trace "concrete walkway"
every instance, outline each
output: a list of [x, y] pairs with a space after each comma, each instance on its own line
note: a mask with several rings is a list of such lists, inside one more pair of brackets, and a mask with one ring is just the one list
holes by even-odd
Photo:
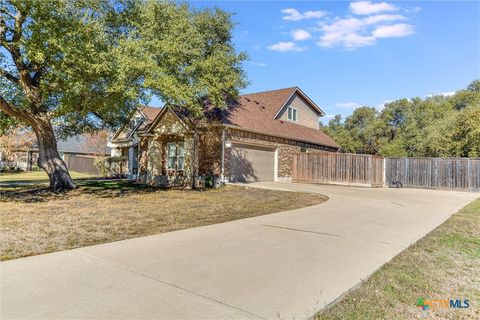
[[293, 184], [258, 183], [251, 186], [287, 190], [317, 192], [327, 195], [331, 198], [324, 204], [286, 212], [95, 246], [3, 262], [0, 265], [1, 318], [81, 318], [85, 319], [158, 318], [222, 319], [229, 318], [245, 319], [250, 318], [307, 318], [367, 277], [386, 262], [447, 219], [452, 214], [478, 196], [479, 194], [408, 189], [375, 189]]

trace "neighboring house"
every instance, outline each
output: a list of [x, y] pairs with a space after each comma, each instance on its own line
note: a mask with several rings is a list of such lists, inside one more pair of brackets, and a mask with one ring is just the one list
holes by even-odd
[[[108, 156], [111, 152], [107, 144], [106, 136], [103, 143], [94, 135], [84, 134], [57, 140], [57, 150], [69, 169], [75, 171], [94, 174], [99, 174], [98, 170], [93, 163], [95, 157], [102, 156]], [[32, 170], [37, 167], [38, 149], [36, 139], [32, 139], [28, 144], [14, 150], [10, 156], [11, 159], [5, 159], [0, 149], [0, 167], [14, 167], [23, 170]]]
[[188, 185], [194, 176], [203, 175], [215, 175], [227, 181], [290, 181], [292, 172], [292, 155], [299, 152], [338, 151], [339, 145], [320, 130], [319, 119], [325, 114], [304, 92], [297, 87], [290, 88], [240, 95], [239, 100], [226, 110], [211, 108], [205, 112], [206, 120], [200, 121], [193, 119], [185, 109], [170, 105], [161, 108], [141, 107], [131, 114], [130, 122], [119, 129], [113, 137], [109, 145], [112, 149], [112, 156], [123, 156], [128, 158], [129, 176], [150, 184], [166, 186], [175, 186]]

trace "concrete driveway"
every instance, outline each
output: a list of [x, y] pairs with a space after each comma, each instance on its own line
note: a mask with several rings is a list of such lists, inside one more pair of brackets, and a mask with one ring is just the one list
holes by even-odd
[[214, 225], [10, 261], [1, 263], [1, 318], [102, 318], [196, 318], [307, 318], [367, 277], [386, 262], [447, 219], [452, 214], [478, 196], [479, 194], [408, 189], [375, 189], [295, 184], [257, 183], [251, 186], [258, 187], [323, 193], [331, 198], [326, 203], [301, 209]]

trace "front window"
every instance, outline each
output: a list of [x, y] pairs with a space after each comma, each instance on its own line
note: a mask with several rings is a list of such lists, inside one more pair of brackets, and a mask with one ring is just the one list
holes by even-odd
[[177, 143], [169, 142], [171, 143], [167, 143], [167, 165], [168, 169], [183, 170], [184, 168], [184, 144], [183, 142]]
[[176, 169], [176, 143], [167, 143], [167, 155], [168, 169]]
[[287, 114], [288, 112], [288, 120], [293, 121], [297, 121], [298, 114], [298, 110], [292, 107], [288, 107]]
[[183, 170], [184, 168], [184, 143], [178, 143], [177, 148], [177, 157], [178, 155], [177, 168], [179, 170]]

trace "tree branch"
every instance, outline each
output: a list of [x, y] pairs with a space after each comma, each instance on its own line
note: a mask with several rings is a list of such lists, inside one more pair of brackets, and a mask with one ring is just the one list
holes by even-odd
[[23, 30], [23, 24], [26, 18], [19, 9], [19, 11], [15, 17], [15, 29], [13, 30], [13, 34], [10, 48], [10, 52], [20, 74], [25, 68], [25, 66], [21, 57], [20, 47], [20, 43], [21, 37]]
[[0, 19], [0, 44], [6, 48], [8, 47], [8, 44], [6, 38], [7, 27], [6, 22], [2, 19]]
[[4, 112], [8, 115], [24, 122], [28, 125], [31, 121], [31, 120], [27, 112], [17, 109], [12, 106], [5, 100], [3, 96], [0, 96], [0, 110]]
[[14, 15], [6, 10], [7, 9], [1, 8], [0, 9], [0, 13], [3, 13], [9, 16], [10, 16], [10, 17], [15, 19], [15, 15]]
[[5, 77], [8, 80], [13, 83], [18, 85], [20, 80], [19, 79], [19, 78], [6, 71], [2, 69], [0, 69], [0, 75]]

